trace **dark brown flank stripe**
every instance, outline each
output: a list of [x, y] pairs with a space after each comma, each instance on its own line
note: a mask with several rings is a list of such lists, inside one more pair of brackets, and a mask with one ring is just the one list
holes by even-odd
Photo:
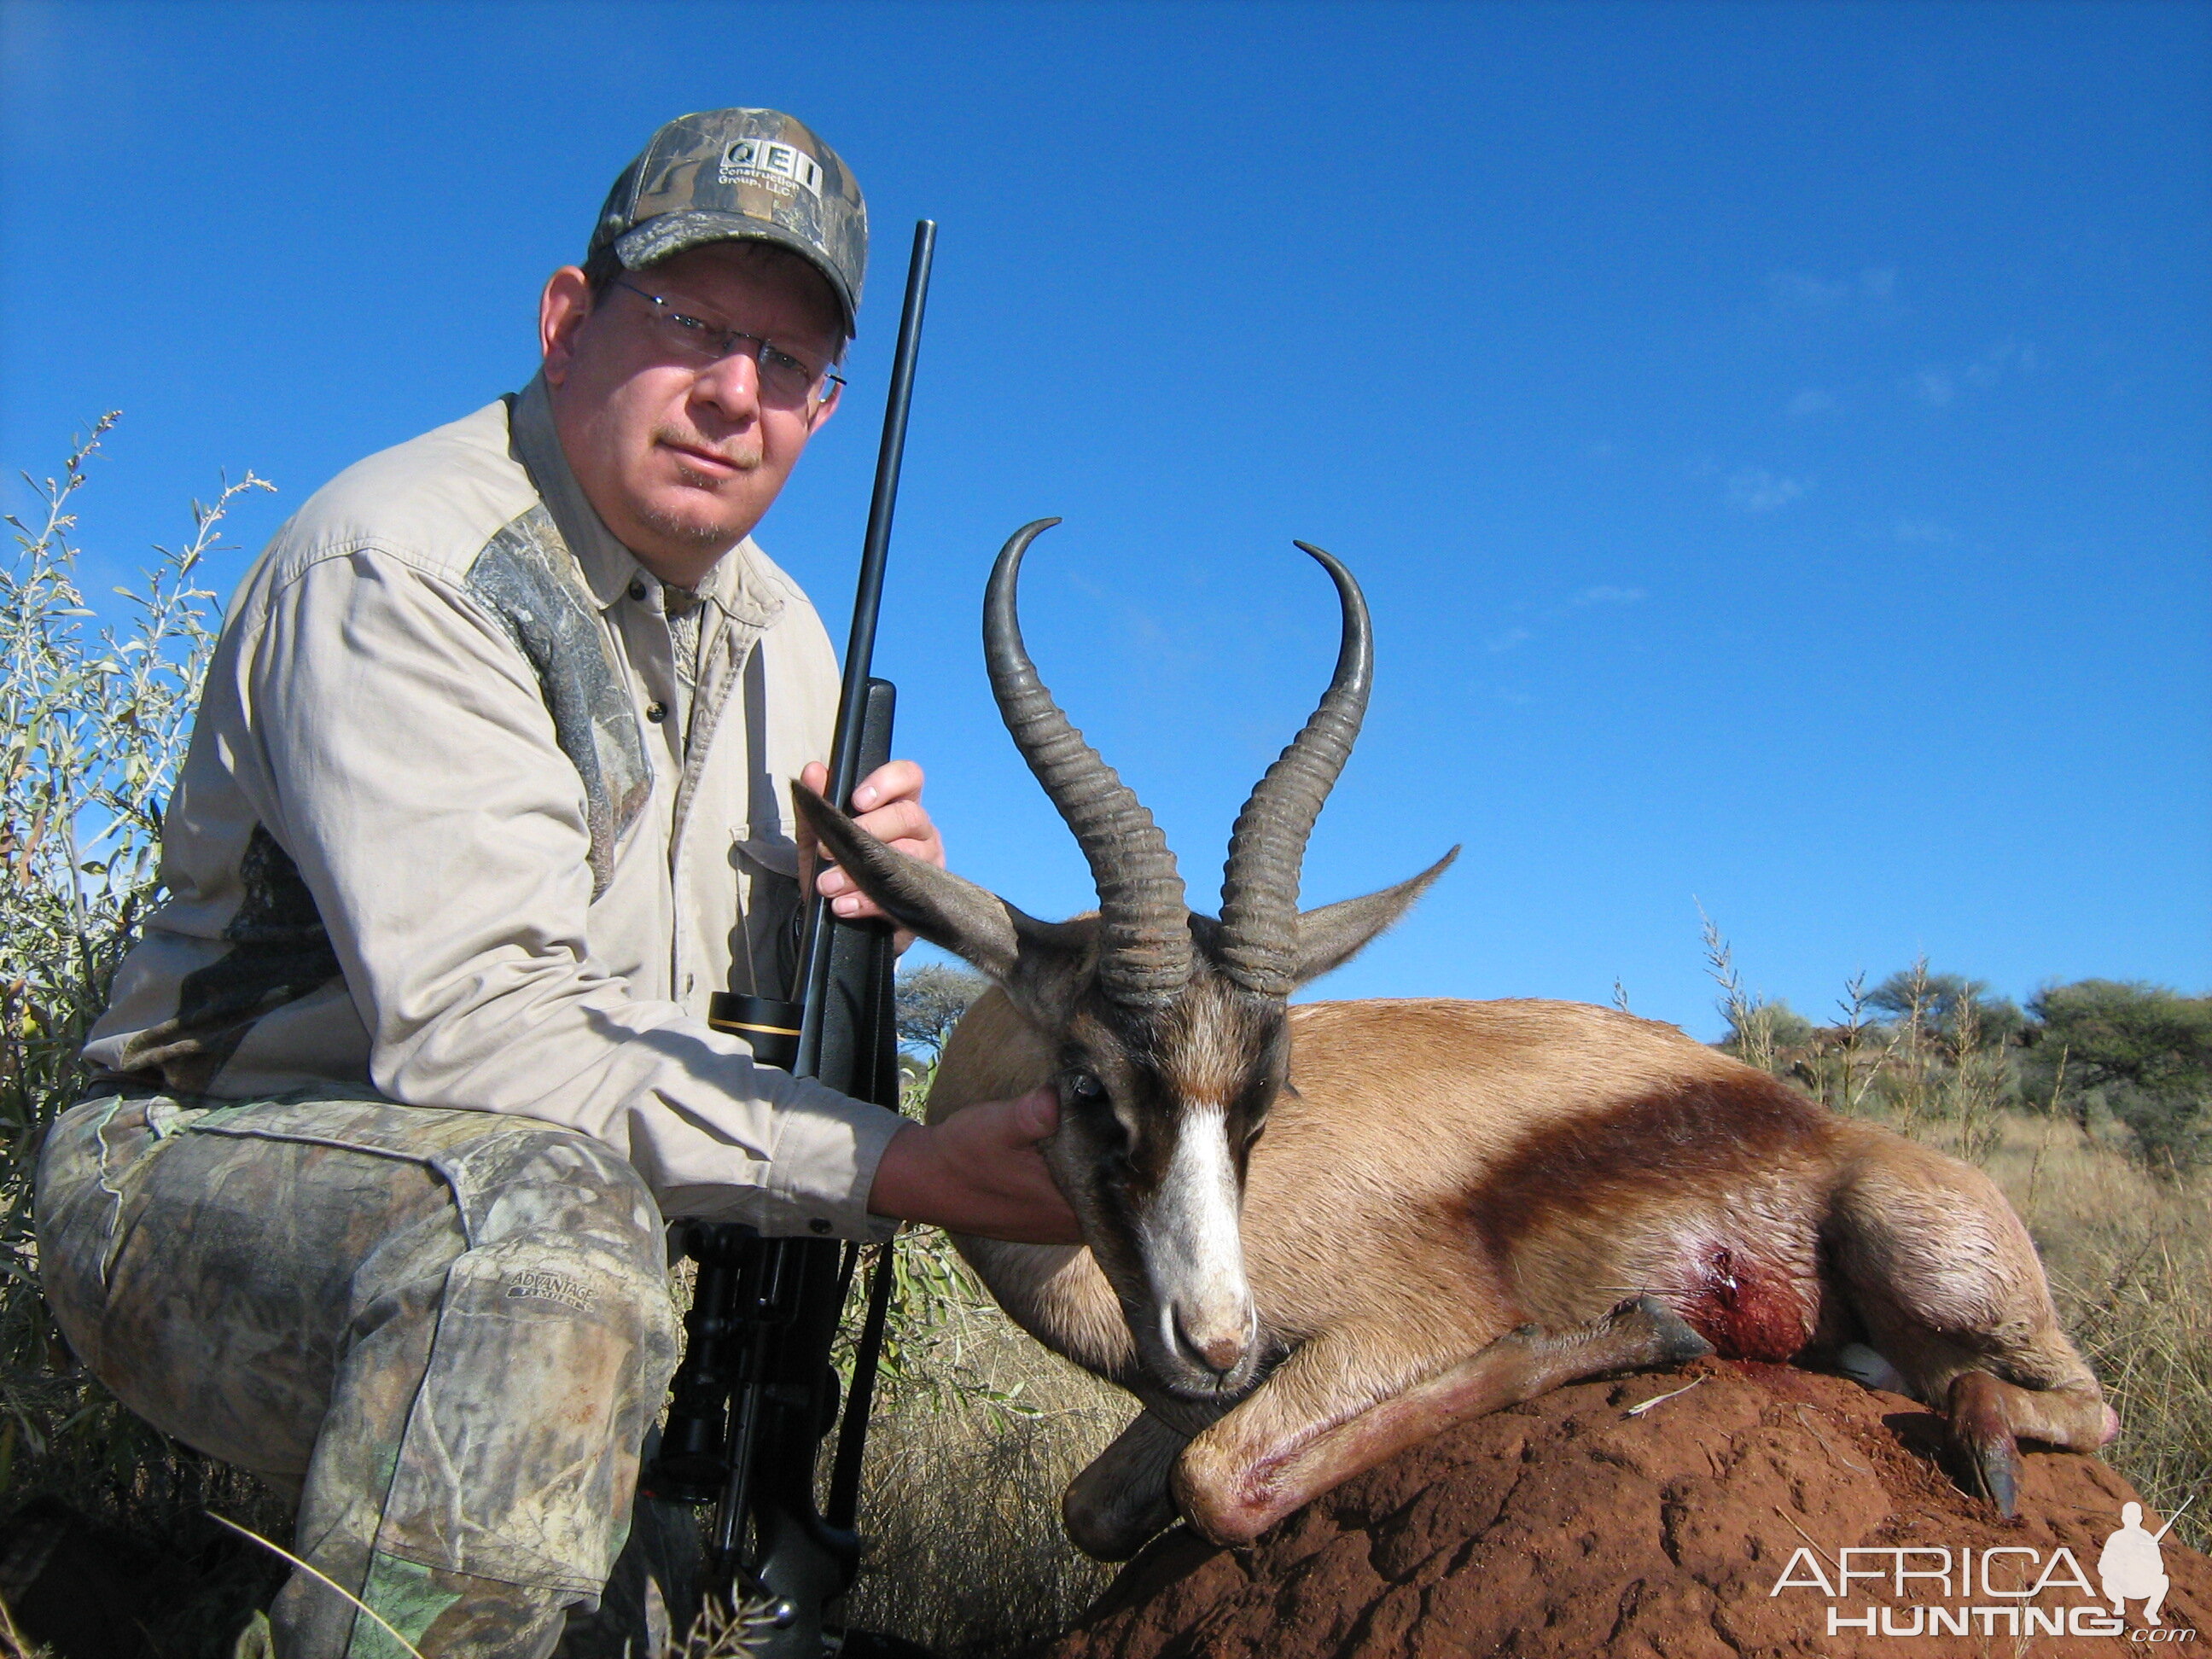
[[1732, 1079], [1688, 1082], [1571, 1120], [1536, 1124], [1465, 1199], [1467, 1218], [1485, 1244], [1501, 1260], [1547, 1221], [1614, 1208], [1639, 1207], [1688, 1188], [1717, 1190], [1733, 1176], [1772, 1164], [1784, 1154], [1820, 1155], [1832, 1138], [1825, 1112], [1778, 1082]]
[[[1747, 1078], [1689, 1082], [1567, 1121], [1535, 1126], [1463, 1201], [1466, 1219], [1490, 1258], [1503, 1267], [1528, 1236], [1565, 1218], [1632, 1211], [1694, 1192], [1718, 1193], [1746, 1173], [1824, 1153], [1833, 1136], [1825, 1112], [1780, 1084]], [[1754, 1254], [1759, 1240], [1744, 1240], [1745, 1249], [1683, 1265], [1685, 1280], [1705, 1289], [1677, 1310], [1729, 1357], [1786, 1359], [1802, 1345], [1810, 1311]]]

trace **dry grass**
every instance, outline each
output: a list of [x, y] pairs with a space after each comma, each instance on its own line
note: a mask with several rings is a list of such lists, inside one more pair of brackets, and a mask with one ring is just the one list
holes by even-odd
[[[2212, 1492], [2212, 1178], [2203, 1173], [2180, 1182], [2154, 1179], [2126, 1154], [2118, 1127], [2100, 1123], [2087, 1135], [2065, 1115], [2003, 1114], [2001, 1139], [1984, 1164], [2027, 1221], [2040, 1250], [2065, 1323], [2095, 1370], [2122, 1422], [2122, 1436], [2106, 1455], [2161, 1513], [2172, 1513], [2192, 1493]], [[2177, 1523], [2176, 1532], [2199, 1550], [2212, 1549], [2212, 1531], [2199, 1504]]]
[[854, 1626], [904, 1635], [951, 1659], [994, 1659], [1069, 1623], [1105, 1586], [1111, 1571], [1078, 1553], [1060, 1532], [1058, 1499], [1066, 1483], [1136, 1414], [1133, 1400], [1043, 1350], [986, 1301], [955, 1315], [959, 1364], [984, 1387], [908, 1398], [878, 1417], [872, 1428], [860, 1513], [872, 1547], [848, 1613]]

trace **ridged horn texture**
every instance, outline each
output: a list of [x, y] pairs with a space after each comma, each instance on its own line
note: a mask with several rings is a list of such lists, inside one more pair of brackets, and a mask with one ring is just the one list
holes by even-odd
[[1285, 998], [1297, 983], [1297, 923], [1302, 861], [1307, 842], [1323, 803], [1340, 775], [1359, 731], [1371, 688], [1372, 643], [1370, 615], [1359, 587], [1346, 568], [1329, 553], [1302, 541], [1293, 544], [1322, 564], [1336, 585], [1343, 613], [1341, 646], [1332, 683], [1310, 720], [1256, 786], [1233, 827], [1225, 867], [1218, 957], [1232, 981], [1261, 996]]
[[1021, 559], [1036, 536], [1060, 521], [1049, 517], [1024, 526], [1004, 545], [988, 584], [983, 612], [984, 651], [991, 684], [1003, 720], [1026, 763], [1077, 838], [1094, 877], [1100, 903], [1099, 987], [1108, 1000], [1133, 1008], [1154, 1008], [1176, 995], [1190, 980], [1194, 958], [1183, 884], [1174, 857], [1150, 813], [1072, 724], [1043, 686], [1023, 642], [1018, 618], [1017, 590]]

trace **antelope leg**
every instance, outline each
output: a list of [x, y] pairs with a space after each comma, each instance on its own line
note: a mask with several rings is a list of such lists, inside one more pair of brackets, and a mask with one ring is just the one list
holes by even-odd
[[1945, 1412], [1960, 1485], [1985, 1498], [2007, 1516], [2014, 1513], [2021, 1463], [2016, 1443], [2021, 1437], [2086, 1453], [2111, 1440], [2118, 1427], [2092, 1374], [2060, 1327], [2033, 1243], [2022, 1224], [1985, 1174], [1922, 1146], [1873, 1138], [1836, 1195], [1832, 1226], [1833, 1259], [1870, 1343], [1899, 1371], [1914, 1395]]
[[1146, 1409], [1069, 1485], [1062, 1498], [1063, 1524], [1069, 1540], [1091, 1558], [1117, 1562], [1132, 1557], [1151, 1536], [1173, 1523], [1176, 1517], [1170, 1487], [1170, 1474], [1189, 1438]]
[[1553, 1333], [1529, 1324], [1510, 1331], [1474, 1352], [1399, 1384], [1373, 1382], [1374, 1357], [1403, 1348], [1403, 1326], [1340, 1326], [1295, 1352], [1248, 1401], [1193, 1440], [1176, 1465], [1172, 1483], [1177, 1505], [1193, 1526], [1218, 1544], [1243, 1545], [1315, 1497], [1453, 1424], [1542, 1394], [1569, 1382], [1611, 1371], [1672, 1366], [1710, 1352], [1710, 1346], [1661, 1302], [1645, 1296], [1623, 1304], [1590, 1324]]

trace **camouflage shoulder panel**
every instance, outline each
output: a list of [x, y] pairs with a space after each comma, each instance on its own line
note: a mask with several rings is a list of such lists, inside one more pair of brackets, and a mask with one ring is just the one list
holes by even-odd
[[633, 702], [592, 599], [550, 514], [541, 503], [507, 523], [483, 548], [470, 566], [464, 589], [501, 624], [532, 666], [556, 729], [557, 742], [581, 778], [586, 805], [594, 900], [605, 891], [611, 878], [617, 848], [646, 809], [653, 775]]

